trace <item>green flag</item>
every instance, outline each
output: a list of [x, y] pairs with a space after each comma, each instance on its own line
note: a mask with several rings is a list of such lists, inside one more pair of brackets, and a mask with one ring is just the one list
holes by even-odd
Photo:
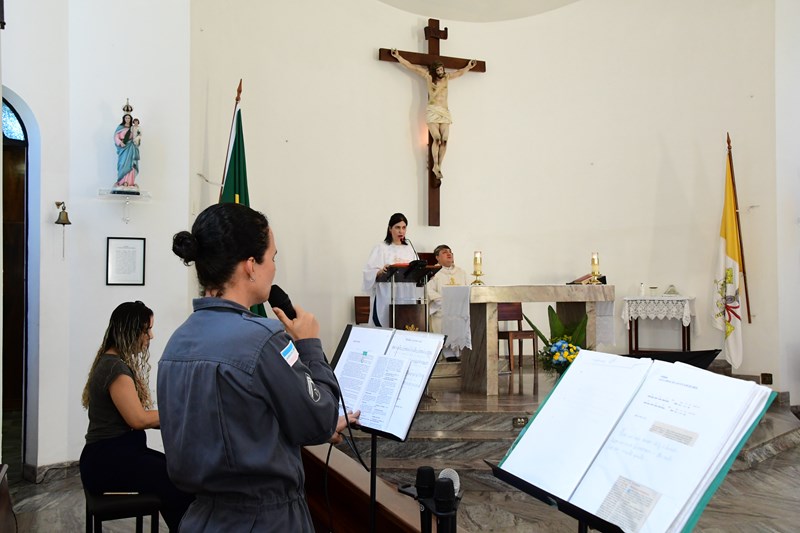
[[[240, 107], [237, 101], [234, 117], [235, 123], [232, 128], [229, 142], [227, 162], [223, 186], [220, 196], [219, 203], [238, 203], [249, 207], [249, 197], [247, 179], [246, 162], [241, 113]], [[266, 317], [266, 312], [263, 304], [258, 304], [250, 308], [253, 313]]]
[[241, 111], [237, 103], [235, 111], [235, 123], [232, 129], [229, 143], [227, 161], [224, 177], [224, 183], [220, 198], [220, 203], [237, 203], [249, 206], [249, 196], [247, 182], [247, 176], [245, 150], [242, 125]]

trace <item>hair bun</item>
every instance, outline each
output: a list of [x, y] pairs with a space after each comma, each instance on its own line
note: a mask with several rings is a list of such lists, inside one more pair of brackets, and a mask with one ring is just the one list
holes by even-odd
[[174, 235], [172, 249], [175, 254], [183, 260], [184, 264], [188, 265], [191, 262], [197, 259], [198, 244], [194, 235], [187, 231], [182, 231]]

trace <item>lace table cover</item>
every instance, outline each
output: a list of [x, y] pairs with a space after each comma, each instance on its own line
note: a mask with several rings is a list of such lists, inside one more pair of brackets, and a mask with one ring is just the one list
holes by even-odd
[[641, 318], [652, 319], [676, 319], [681, 320], [683, 326], [690, 326], [691, 318], [694, 314], [694, 297], [676, 296], [658, 296], [656, 297], [629, 297], [624, 299], [622, 318], [630, 330], [630, 320]]

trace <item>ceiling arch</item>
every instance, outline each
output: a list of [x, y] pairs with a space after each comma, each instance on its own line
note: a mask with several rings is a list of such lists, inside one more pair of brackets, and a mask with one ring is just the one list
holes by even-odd
[[579, 0], [377, 0], [401, 10], [425, 16], [455, 21], [472, 22], [494, 22], [528, 17], [559, 8]]

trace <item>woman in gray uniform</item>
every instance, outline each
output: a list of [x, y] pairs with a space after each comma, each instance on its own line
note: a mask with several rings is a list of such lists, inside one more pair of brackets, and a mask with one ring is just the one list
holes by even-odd
[[297, 318], [290, 320], [280, 309], [273, 309], [280, 320], [264, 318], [249, 312], [250, 307], [267, 300], [274, 280], [276, 247], [274, 235], [264, 215], [240, 204], [219, 204], [208, 207], [196, 219], [191, 232], [181, 231], [173, 237], [173, 250], [187, 265], [193, 261], [204, 296], [193, 301], [194, 313], [172, 334], [159, 363], [157, 387], [162, 431], [169, 475], [178, 487], [197, 495], [180, 525], [183, 531], [314, 531], [304, 492], [304, 474], [299, 447], [339, 440], [347, 420], [337, 417], [338, 386], [322, 350], [317, 319], [296, 305]]

